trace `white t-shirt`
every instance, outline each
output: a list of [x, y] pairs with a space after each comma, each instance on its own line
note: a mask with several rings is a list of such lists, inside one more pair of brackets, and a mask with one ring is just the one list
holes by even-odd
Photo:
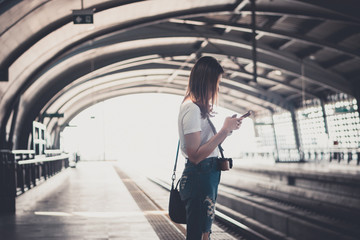
[[[187, 134], [201, 131], [201, 145], [207, 142], [214, 134], [207, 119], [201, 117], [201, 110], [196, 104], [191, 101], [186, 101], [181, 104], [178, 119], [178, 128], [181, 146], [181, 151], [184, 157], [187, 158], [185, 142], [184, 137]], [[207, 157], [218, 157], [218, 148], [217, 148]]]

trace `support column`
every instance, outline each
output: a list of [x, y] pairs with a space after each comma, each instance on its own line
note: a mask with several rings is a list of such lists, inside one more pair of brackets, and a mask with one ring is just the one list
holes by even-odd
[[60, 128], [56, 123], [56, 125], [53, 135], [54, 133], [54, 137], [53, 141], [52, 146], [54, 149], [60, 149]]
[[327, 118], [325, 108], [324, 101], [322, 100], [320, 100], [321, 106], [322, 111], [323, 115], [324, 124], [325, 132], [328, 136], [329, 139], [329, 134], [328, 127]]
[[252, 50], [253, 68], [253, 81], [256, 82], [257, 82], [257, 54], [256, 35], [256, 6], [255, 1], [257, 0], [251, 0], [251, 9], [252, 13], [251, 17], [252, 35]]
[[353, 84], [353, 91], [354, 91], [353, 95], [355, 98], [357, 102], [357, 106], [358, 108], [357, 110], [359, 114], [359, 118], [360, 116], [360, 79], [356, 81], [353, 81], [352, 86]]
[[[357, 102], [357, 111], [360, 118], [360, 79], [356, 80], [358, 81], [353, 81], [352, 86], [354, 92], [353, 94]], [[357, 165], [359, 165], [360, 163], [360, 153], [359, 149], [358, 149], [356, 155], [357, 153]], [[360, 148], [360, 141], [358, 144], [359, 147], [358, 148]]]
[[4, 82], [8, 82], [9, 81], [8, 76], [9, 78], [8, 69], [8, 68], [3, 67], [1, 68], [0, 69], [0, 81]]
[[13, 111], [13, 113], [12, 118], [10, 131], [8, 141], [8, 149], [12, 150], [14, 146], [14, 133], [16, 125], [17, 115], [18, 115], [18, 111], [20, 100], [20, 98], [15, 104]]
[[273, 112], [271, 112], [271, 116], [272, 122], [271, 126], [272, 126], [274, 138], [275, 148], [277, 156], [275, 159], [275, 162], [279, 162], [280, 160], [279, 155], [279, 151], [277, 141], [276, 133], [275, 128], [275, 124], [273, 116]]
[[300, 159], [299, 159], [301, 162], [304, 161], [304, 156], [300, 142], [299, 133], [296, 118], [295, 109], [291, 109], [290, 111], [292, 120], [293, 127], [295, 140], [296, 146], [296, 147], [298, 150]]
[[3, 150], [0, 154], [0, 169], [1, 173], [0, 182], [0, 214], [11, 214], [15, 213], [16, 207], [15, 201], [16, 195], [16, 167], [14, 155], [8, 150]]

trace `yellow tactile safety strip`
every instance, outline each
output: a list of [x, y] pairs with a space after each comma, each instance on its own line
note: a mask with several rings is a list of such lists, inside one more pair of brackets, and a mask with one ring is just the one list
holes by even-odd
[[159, 209], [148, 197], [136, 183], [120, 169], [116, 165], [114, 167], [118, 175], [121, 179], [138, 205], [141, 210], [143, 211], [145, 216], [155, 231], [158, 236], [160, 240], [170, 240], [168, 239], [177, 240], [184, 240], [185, 236], [169, 221], [165, 214], [159, 214]]

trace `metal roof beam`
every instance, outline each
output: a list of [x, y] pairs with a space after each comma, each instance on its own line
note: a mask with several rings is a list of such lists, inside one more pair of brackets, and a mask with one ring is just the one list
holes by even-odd
[[302, 2], [307, 5], [316, 7], [321, 8], [333, 13], [351, 20], [360, 21], [359, 12], [358, 13], [358, 8], [354, 7], [354, 8], [348, 6], [358, 6], [358, 1], [356, 0], [352, 0], [332, 1], [323, 1], [303, 0], [289, 0], [295, 3], [296, 2]]
[[[262, 27], [258, 26], [255, 32], [263, 34], [267, 36], [271, 36], [279, 38], [284, 38], [293, 41], [295, 40], [303, 43], [312, 45], [323, 48], [326, 48], [332, 51], [348, 55], [356, 58], [360, 58], [360, 52], [355, 52], [342, 46], [334, 44], [329, 42], [318, 40], [314, 38], [308, 37], [304, 35], [295, 33], [287, 32], [275, 29], [267, 28]], [[217, 20], [203, 19], [205, 26], [212, 25], [213, 27], [224, 28], [224, 29], [229, 28], [234, 31], [246, 32], [250, 33], [252, 30], [250, 25], [244, 24], [235, 24], [227, 22]]]

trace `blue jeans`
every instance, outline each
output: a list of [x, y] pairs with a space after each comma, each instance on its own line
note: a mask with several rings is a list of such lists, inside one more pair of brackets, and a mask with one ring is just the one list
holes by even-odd
[[217, 158], [207, 158], [196, 165], [187, 160], [180, 182], [180, 193], [181, 199], [186, 203], [187, 223], [187, 240], [201, 240], [202, 233], [211, 232], [211, 226], [215, 216], [215, 206], [220, 178], [220, 172], [217, 166]]

